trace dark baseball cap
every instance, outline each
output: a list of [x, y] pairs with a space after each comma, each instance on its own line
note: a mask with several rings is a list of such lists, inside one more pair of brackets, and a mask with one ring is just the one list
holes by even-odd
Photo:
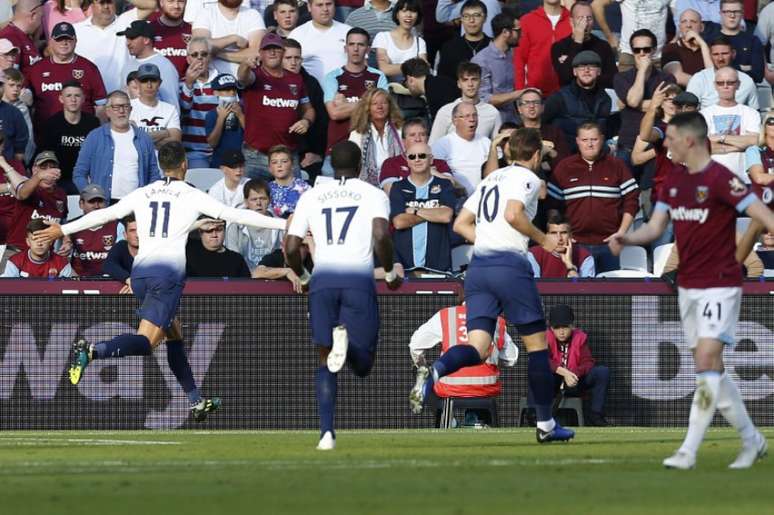
[[223, 73], [225, 74], [220, 74], [214, 78], [211, 84], [212, 89], [216, 90], [237, 89], [238, 87], [236, 78], [232, 74]]
[[235, 149], [228, 149], [223, 152], [221, 159], [221, 165], [230, 168], [234, 168], [245, 163], [245, 158], [241, 150]]
[[677, 105], [689, 105], [697, 107], [701, 104], [698, 98], [695, 94], [685, 91], [680, 93], [673, 98], [673, 103]]
[[572, 67], [582, 66], [587, 65], [592, 65], [596, 66], [601, 67], [602, 62], [600, 56], [596, 52], [589, 50], [585, 50], [580, 52], [573, 58], [572, 63]]
[[135, 20], [123, 31], [115, 33], [119, 36], [124, 36], [130, 39], [133, 39], [139, 37], [145, 37], [153, 39], [154, 35], [154, 32], [149, 22], [145, 20]]
[[273, 32], [267, 32], [263, 37], [260, 45], [260, 49], [263, 50], [270, 47], [275, 47], [284, 48], [284, 42], [281, 36]]
[[551, 308], [549, 312], [549, 323], [551, 327], [569, 326], [573, 324], [574, 320], [574, 314], [571, 308], [567, 305], [563, 304], [559, 304]]
[[39, 165], [45, 162], [52, 161], [58, 165], [59, 165], [59, 161], [56, 155], [53, 151], [45, 151], [38, 153], [34, 160], [34, 165]]
[[73, 25], [67, 22], [58, 22], [54, 27], [51, 32], [51, 38], [55, 40], [64, 38], [75, 39], [76, 37], [76, 33]]
[[81, 200], [88, 201], [98, 198], [104, 200], [108, 199], [104, 190], [99, 184], [88, 184], [80, 193]]
[[149, 79], [154, 79], [161, 80], [161, 76], [159, 68], [155, 64], [149, 63], [143, 63], [137, 70], [137, 74], [136, 76], [137, 80]]

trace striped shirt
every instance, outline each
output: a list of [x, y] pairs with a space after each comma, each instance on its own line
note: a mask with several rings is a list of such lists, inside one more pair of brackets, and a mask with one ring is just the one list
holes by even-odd
[[218, 106], [218, 97], [214, 95], [211, 85], [212, 80], [220, 73], [211, 66], [207, 82], [197, 80], [193, 88], [189, 88], [184, 81], [180, 81], [180, 98], [182, 141], [188, 153], [207, 160], [212, 153], [212, 148], [208, 145], [205, 127], [205, 120], [207, 113]]
[[351, 12], [344, 23], [353, 27], [359, 27], [367, 31], [372, 39], [380, 32], [387, 31], [391, 31], [396, 26], [392, 19], [393, 3], [391, 3], [385, 11], [380, 11], [374, 8], [369, 0], [366, 0], [363, 6]]

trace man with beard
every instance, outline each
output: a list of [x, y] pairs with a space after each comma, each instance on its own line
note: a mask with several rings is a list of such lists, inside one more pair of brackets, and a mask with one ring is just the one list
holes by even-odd
[[184, 76], [188, 66], [187, 57], [187, 47], [192, 35], [192, 25], [184, 20], [183, 17], [187, 0], [158, 0], [159, 10], [148, 18], [154, 35], [153, 45], [156, 50], [171, 61], [177, 70], [180, 77]]

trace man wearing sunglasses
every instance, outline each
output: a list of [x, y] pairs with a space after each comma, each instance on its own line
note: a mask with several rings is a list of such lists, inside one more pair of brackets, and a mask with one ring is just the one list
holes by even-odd
[[411, 175], [393, 184], [390, 193], [391, 221], [396, 230], [393, 236], [396, 254], [407, 271], [419, 268], [445, 272], [451, 271], [450, 237], [450, 224], [453, 218], [456, 199], [454, 188], [450, 181], [431, 175], [431, 166], [433, 157], [428, 143], [413, 143], [407, 149], [406, 158]]
[[[736, 56], [736, 52], [728, 38], [722, 35], [716, 38], [710, 45], [710, 56], [713, 66], [694, 74], [689, 81], [686, 90], [697, 96], [700, 100], [702, 109], [718, 103], [718, 94], [715, 85], [715, 76], [718, 70], [724, 67], [731, 67]], [[750, 76], [743, 72], [737, 70], [738, 82], [735, 97], [737, 102], [748, 106], [756, 110], [759, 109], [759, 104], [756, 84]]]
[[[627, 71], [619, 72], [614, 78], [614, 88], [618, 97], [625, 105], [621, 112], [621, 128], [619, 134], [617, 156], [625, 161], [627, 165], [631, 168], [631, 154], [641, 121], [650, 104], [654, 92], [660, 83], [674, 83], [675, 79], [672, 75], [658, 70], [654, 65], [654, 56], [657, 46], [657, 36], [648, 29], [641, 29], [633, 32], [628, 44], [634, 55], [634, 68]], [[641, 170], [634, 168], [632, 170], [635, 179], [640, 180]]]
[[217, 108], [219, 104], [219, 97], [215, 96], [213, 88], [213, 81], [219, 74], [218, 70], [211, 64], [211, 47], [207, 38], [195, 37], [188, 44], [186, 60], [188, 64], [185, 74], [181, 77], [180, 88], [180, 98], [182, 139], [186, 152], [190, 168], [205, 168], [210, 166], [210, 160], [213, 150], [207, 142], [208, 133], [205, 127], [205, 120], [209, 112]]

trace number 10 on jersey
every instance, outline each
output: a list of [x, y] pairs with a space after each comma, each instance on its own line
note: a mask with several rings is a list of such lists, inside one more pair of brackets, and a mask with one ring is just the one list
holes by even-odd
[[476, 223], [479, 223], [482, 218], [486, 221], [492, 223], [496, 216], [499, 208], [499, 190], [497, 184], [495, 186], [488, 190], [483, 186], [480, 193], [480, 198], [477, 211], [476, 219]]

